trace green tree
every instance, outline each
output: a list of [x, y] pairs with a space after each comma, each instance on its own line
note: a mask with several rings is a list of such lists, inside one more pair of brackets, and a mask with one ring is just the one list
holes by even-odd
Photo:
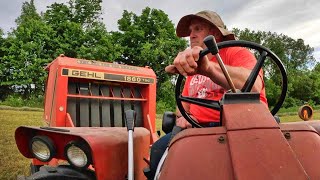
[[0, 27], [0, 100], [4, 100], [7, 96], [9, 94], [12, 92], [12, 88], [11, 90], [10, 86], [4, 84], [3, 82], [5, 82], [7, 78], [6, 75], [6, 61], [5, 63], [4, 58], [6, 51], [6, 50], [4, 46], [5, 44], [6, 38], [4, 38], [4, 34], [2, 29]]
[[26, 21], [28, 21], [28, 19], [39, 20], [41, 19], [40, 15], [36, 12], [36, 8], [34, 4], [34, 0], [30, 0], [30, 2], [23, 2], [22, 8], [21, 10], [21, 14], [15, 21], [17, 25], [19, 25], [25, 22]]
[[162, 114], [166, 111], [171, 111], [175, 112], [176, 107], [175, 94], [175, 85], [173, 84], [172, 79], [169, 79], [162, 83], [161, 87], [161, 91], [157, 92], [159, 98], [157, 101], [157, 114]]
[[[302, 85], [308, 78], [309, 67], [315, 63], [315, 60], [312, 54], [314, 49], [308, 45], [304, 44], [304, 41], [301, 39], [294, 40], [286, 35], [269, 32], [259, 31], [254, 31], [247, 29], [242, 30], [235, 28], [233, 31], [239, 39], [244, 40], [252, 41], [260, 44], [268, 48], [276, 54], [280, 58], [284, 65], [287, 71], [288, 77], [288, 93], [286, 101], [284, 105], [289, 106], [297, 105], [301, 101], [305, 101], [308, 96], [309, 98], [311, 94], [312, 82], [306, 82]], [[265, 81], [267, 94], [269, 105], [274, 104], [277, 100], [281, 89], [275, 89], [280, 87], [282, 82], [280, 76], [279, 70], [269, 61], [265, 63], [264, 69], [265, 73]], [[304, 93], [307, 96], [303, 96]]]
[[310, 65], [314, 65], [315, 60], [312, 54], [314, 49], [308, 45], [304, 44], [304, 41], [301, 39], [294, 40], [286, 35], [269, 32], [261, 31], [255, 31], [247, 29], [241, 30], [234, 27], [233, 31], [239, 39], [244, 40], [252, 41], [260, 44], [268, 48], [274, 52], [283, 62], [289, 72], [296, 70], [303, 70], [307, 69]]
[[64, 54], [69, 57], [74, 57], [106, 61], [110, 61], [120, 56], [122, 51], [118, 45], [113, 45], [112, 37], [107, 31], [104, 25], [100, 20], [101, 8], [101, 0], [95, 0], [86, 1], [80, 0], [69, 0], [68, 5], [64, 4], [55, 3], [48, 7], [47, 11], [44, 14], [44, 19], [48, 25], [52, 27], [55, 30], [54, 35], [54, 45], [52, 49], [54, 53], [52, 57], [56, 57], [60, 54]]
[[72, 14], [70, 8], [66, 5], [62, 3], [54, 3], [47, 7], [47, 9], [43, 15], [43, 18], [47, 24], [48, 24], [57, 31], [61, 31], [62, 30], [58, 29], [61, 23], [67, 22], [71, 22], [72, 20]]
[[100, 21], [101, 19], [100, 17], [102, 13], [102, 8], [101, 6], [102, 0], [71, 0], [67, 3], [69, 4], [69, 8], [71, 12], [72, 16], [72, 21], [78, 23], [79, 23], [84, 27], [91, 27], [96, 24], [95, 23]]
[[171, 77], [163, 70], [167, 65], [171, 63], [178, 52], [186, 48], [187, 44], [186, 40], [178, 38], [175, 34], [174, 24], [169, 20], [168, 16], [161, 10], [151, 9], [148, 7], [142, 10], [142, 14], [139, 16], [131, 12], [124, 10], [122, 17], [118, 22], [118, 25], [120, 32], [113, 32], [114, 40], [115, 40], [114, 44], [118, 44], [124, 48], [123, 53], [120, 58], [117, 59], [118, 62], [131, 65], [140, 66], [150, 66], [155, 72], [157, 76], [157, 83], [158, 99], [162, 89], [162, 83], [166, 81]]
[[84, 33], [83, 42], [79, 50], [78, 57], [80, 58], [97, 60], [110, 62], [120, 57], [123, 52], [123, 48], [118, 44], [114, 44], [113, 41], [112, 37], [105, 27], [104, 24], [100, 23], [95, 23], [95, 25], [90, 27], [86, 29]]
[[29, 97], [31, 93], [40, 95], [43, 90], [43, 83], [45, 79], [44, 66], [48, 63], [50, 59], [46, 52], [51, 41], [50, 33], [51, 35], [53, 30], [43, 22], [36, 10], [33, 0], [29, 2], [24, 2], [22, 6], [21, 16], [16, 19], [17, 27], [13, 32], [9, 33], [7, 38], [3, 46], [5, 53], [3, 57], [4, 65], [3, 69], [6, 79], [0, 83], [6, 86], [15, 87], [16, 91], [19, 90], [23, 93], [25, 97]]
[[[3, 45], [5, 41], [3, 30], [0, 28], [0, 61], [3, 57], [5, 52], [4, 53]], [[2, 69], [0, 67], [0, 73]], [[1, 62], [0, 65], [1, 67]]]
[[[310, 74], [310, 79], [307, 80], [314, 82], [313, 83], [312, 95], [312, 99], [316, 104], [320, 104], [320, 63], [318, 62], [312, 70]], [[303, 82], [302, 83], [303, 85]]]
[[54, 37], [52, 38], [53, 42], [51, 47], [52, 53], [52, 59], [53, 59], [61, 54], [64, 54], [69, 57], [77, 57], [77, 53], [80, 47], [83, 42], [84, 35], [84, 31], [81, 24], [73, 21], [73, 15], [69, 7], [64, 4], [55, 3], [50, 5], [47, 10], [44, 14], [43, 18], [47, 25], [51, 27], [54, 31], [52, 35]]
[[65, 54], [66, 56], [83, 58], [105, 60], [111, 60], [120, 56], [122, 52], [120, 46], [113, 46], [112, 37], [107, 31], [103, 23], [100, 22], [101, 6], [101, 0], [84, 1], [80, 0], [70, 0], [68, 5], [55, 3], [48, 7], [46, 11], [40, 16], [37, 12], [33, 0], [29, 2], [24, 2], [21, 9], [21, 15], [16, 19], [17, 27], [10, 33], [3, 43], [1, 40], [1, 61], [0, 70], [1, 80], [0, 84], [1, 88], [7, 90], [14, 87], [15, 91], [21, 92], [25, 97], [29, 97], [31, 93], [35, 95], [43, 93], [43, 85], [46, 77], [46, 73], [43, 68], [60, 54]]

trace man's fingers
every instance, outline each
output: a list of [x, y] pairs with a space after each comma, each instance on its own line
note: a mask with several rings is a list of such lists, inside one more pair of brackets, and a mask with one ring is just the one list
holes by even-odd
[[187, 74], [182, 66], [184, 66], [185, 63], [187, 63], [183, 61], [185, 54], [181, 52], [180, 52], [175, 59], [173, 63], [178, 72], [184, 76], [188, 75]]
[[197, 61], [199, 60], [199, 54], [201, 50], [203, 50], [201, 47], [197, 46], [195, 46], [194, 48], [193, 46], [192, 55], [196, 62]]
[[196, 72], [197, 64], [194, 59], [192, 55], [192, 53], [190, 49], [188, 49], [183, 52], [184, 53], [179, 53], [179, 54], [176, 59], [175, 58], [174, 64], [180, 73], [181, 74], [185, 76], [187, 75], [191, 75], [195, 73]]
[[199, 57], [199, 52], [203, 49], [200, 47], [196, 47], [192, 49], [186, 49], [185, 51], [181, 52], [179, 52], [175, 59], [174, 58], [173, 65], [166, 66], [165, 70], [166, 72], [174, 74], [175, 73], [179, 73], [184, 76], [191, 75], [193, 75], [197, 73], [198, 65], [196, 61], [197, 61]]
[[165, 71], [168, 73], [174, 74], [179, 73], [175, 66], [173, 65], [167, 65], [169, 66], [165, 67]]
[[198, 66], [198, 65], [195, 58], [191, 55], [193, 54], [187, 54], [186, 57], [186, 61], [191, 68], [197, 68]]
[[176, 125], [180, 127], [185, 129], [186, 128], [191, 128], [192, 126], [189, 122], [182, 117], [181, 117], [177, 119], [176, 120]]
[[186, 123], [185, 125], [184, 118], [183, 120], [181, 116], [180, 118], [176, 119], [176, 125], [182, 128], [186, 128]]

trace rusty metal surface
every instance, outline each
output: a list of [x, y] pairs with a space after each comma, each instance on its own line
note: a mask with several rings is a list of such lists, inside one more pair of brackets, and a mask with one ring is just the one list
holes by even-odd
[[[290, 131], [308, 131], [318, 133], [316, 129], [313, 126], [313, 125], [312, 121], [300, 121], [296, 122], [284, 123], [279, 124], [280, 127], [283, 132]], [[320, 122], [319, 120], [316, 124], [319, 124]]]
[[222, 117], [222, 123], [226, 126], [227, 130], [252, 129], [255, 128], [279, 128], [278, 124], [276, 122], [270, 112], [266, 107], [264, 104], [260, 103], [258, 104], [227, 104], [223, 106]]
[[320, 136], [320, 120], [311, 120], [313, 121], [304, 122], [306, 123], [315, 129]]
[[302, 121], [286, 123], [281, 123], [280, 126], [282, 130], [299, 131], [303, 130], [306, 131], [310, 131], [317, 132], [320, 136], [320, 120], [312, 120], [310, 121]]
[[226, 134], [226, 130], [225, 127], [217, 127], [213, 128], [191, 128], [184, 130], [176, 135], [172, 140], [170, 143], [170, 146], [174, 143], [181, 139], [186, 138], [184, 137], [197, 136], [214, 135]]
[[288, 139], [288, 141], [292, 149], [295, 153], [301, 164], [310, 178], [311, 179], [320, 179], [320, 174], [318, 168], [319, 166], [320, 168], [320, 155], [319, 151], [320, 147], [320, 138], [318, 134], [314, 132], [306, 131], [296, 131], [290, 132], [289, 130], [290, 135], [290, 139]]
[[295, 154], [290, 147], [280, 130], [276, 129], [249, 129], [251, 130], [231, 131], [227, 133], [230, 149], [230, 153], [234, 170], [235, 178], [239, 180], [244, 179], [257, 179], [261, 180], [264, 179], [268, 180], [273, 179], [308, 179], [308, 177]]
[[171, 142], [168, 155], [165, 161], [160, 175], [160, 179], [238, 179], [236, 180], [258, 179], [320, 179], [320, 172], [317, 170], [320, 164], [320, 155], [318, 151], [320, 148], [320, 138], [319, 133], [320, 121], [312, 121], [295, 123], [277, 124], [273, 117], [265, 106], [260, 104], [229, 104], [224, 106], [222, 114], [225, 126], [199, 129], [187, 129], [178, 134]]
[[223, 106], [223, 118], [225, 121], [227, 131], [227, 135], [230, 148], [230, 154], [232, 161], [234, 171], [235, 179], [308, 179], [308, 176], [294, 153], [290, 147], [280, 128], [267, 108], [262, 104], [245, 104], [228, 104]]
[[[218, 140], [222, 137], [226, 138], [226, 135], [221, 128], [206, 128], [202, 129], [190, 129], [183, 131], [179, 137], [175, 138], [174, 143], [171, 144], [169, 152], [161, 173], [160, 179], [172, 180], [170, 179], [178, 180], [195, 179], [193, 180], [220, 179], [226, 180], [229, 179], [233, 179], [233, 170], [229, 153], [229, 146], [227, 142], [222, 142]], [[215, 129], [219, 129], [216, 132]], [[219, 134], [222, 132], [224, 134]]]

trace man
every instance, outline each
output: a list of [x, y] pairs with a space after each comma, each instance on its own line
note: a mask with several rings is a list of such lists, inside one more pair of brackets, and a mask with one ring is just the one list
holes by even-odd
[[[190, 37], [190, 43], [191, 47], [179, 53], [174, 60], [172, 65], [167, 66], [165, 70], [169, 73], [179, 73], [187, 77], [182, 94], [185, 96], [209, 99], [216, 100], [220, 100], [225, 92], [231, 88], [228, 83], [215, 57], [211, 54], [206, 55], [202, 60], [197, 63], [200, 51], [206, 47], [202, 40], [209, 35], [213, 35], [217, 42], [228, 40], [235, 40], [234, 34], [226, 29], [224, 24], [220, 17], [217, 13], [210, 11], [202, 11], [195, 14], [188, 15], [181, 18], [177, 26], [176, 33], [178, 37]], [[237, 89], [241, 89], [256, 63], [256, 60], [253, 54], [245, 48], [238, 47], [222, 48], [219, 53], [234, 84]], [[218, 111], [193, 104], [183, 103], [185, 109], [200, 125], [212, 127], [218, 125], [220, 120], [220, 115]], [[169, 142], [171, 134], [169, 133], [155, 142], [151, 149], [150, 168], [153, 177], [158, 163]], [[267, 104], [262, 72], [261, 71], [251, 91], [260, 92], [260, 97], [261, 101]], [[177, 108], [177, 113], [176, 125], [182, 128], [189, 128], [192, 126], [181, 115]]]

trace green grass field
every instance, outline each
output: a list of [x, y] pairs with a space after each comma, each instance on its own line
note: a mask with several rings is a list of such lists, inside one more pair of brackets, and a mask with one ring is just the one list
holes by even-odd
[[10, 179], [16, 179], [16, 175], [27, 175], [29, 172], [29, 167], [30, 161], [20, 154], [16, 146], [14, 137], [15, 129], [21, 125], [34, 126], [42, 126], [42, 116], [43, 112], [29, 111], [5, 110], [0, 110], [0, 121], [1, 123], [0, 130], [0, 178], [1, 180]]
[[[29, 167], [30, 161], [22, 156], [18, 150], [15, 143], [14, 137], [14, 133], [16, 128], [23, 125], [30, 126], [41, 126], [43, 122], [42, 121], [42, 116], [43, 112], [37, 111], [29, 111], [7, 110], [0, 110], [0, 120], [1, 124], [0, 129], [0, 180], [12, 179], [16, 179], [17, 175], [29, 175]], [[296, 121], [301, 121], [297, 115], [281, 115], [281, 122]], [[156, 123], [157, 127], [157, 130], [161, 130], [161, 123], [162, 115], [157, 115], [157, 119]], [[314, 115], [314, 119], [320, 119], [320, 112], [316, 112]]]

